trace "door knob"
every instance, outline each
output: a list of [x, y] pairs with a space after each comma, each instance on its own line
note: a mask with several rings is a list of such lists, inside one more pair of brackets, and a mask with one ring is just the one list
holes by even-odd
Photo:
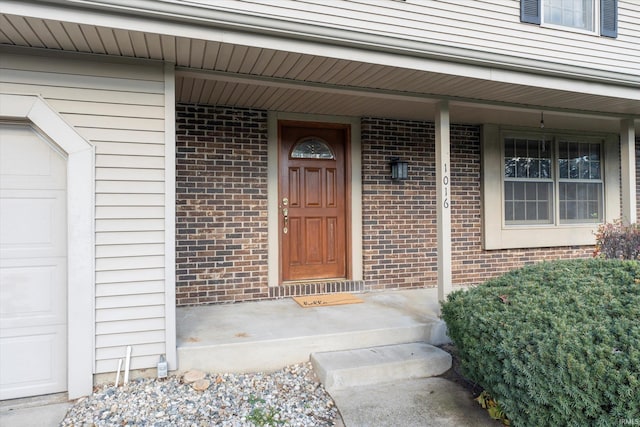
[[288, 233], [288, 217], [289, 213], [288, 208], [283, 208], [282, 211], [284, 220], [283, 229], [283, 233], [286, 234]]
[[282, 211], [284, 220], [283, 229], [283, 233], [286, 234], [288, 233], [288, 216], [289, 212], [287, 207], [289, 202], [288, 198], [285, 196], [282, 200], [282, 207], [283, 205]]

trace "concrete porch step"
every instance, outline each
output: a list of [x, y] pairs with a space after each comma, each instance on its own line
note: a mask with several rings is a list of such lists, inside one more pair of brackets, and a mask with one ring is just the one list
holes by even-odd
[[193, 345], [178, 347], [178, 356], [181, 370], [198, 369], [213, 372], [240, 372], [273, 371], [288, 365], [308, 361], [312, 353], [354, 349], [355, 345], [371, 347], [402, 343], [409, 341], [422, 341], [431, 334], [432, 322], [389, 328], [342, 332], [308, 333], [295, 336], [285, 336], [257, 337], [249, 334], [237, 337], [236, 342], [220, 343], [200, 343]]
[[273, 371], [290, 364], [308, 361], [310, 354], [315, 353], [373, 347], [415, 342], [423, 342], [438, 345], [448, 341], [444, 322], [438, 318], [439, 307], [436, 289], [419, 289], [415, 290], [357, 294], [365, 302], [358, 304], [305, 308], [301, 308], [292, 298], [234, 304], [177, 308], [177, 331], [178, 370], [198, 369], [210, 372], [240, 372]]
[[348, 388], [409, 379], [424, 378], [440, 375], [450, 369], [452, 362], [450, 354], [432, 345], [421, 342], [407, 343], [339, 351], [313, 353], [310, 358], [316, 373], [324, 386], [330, 393]]

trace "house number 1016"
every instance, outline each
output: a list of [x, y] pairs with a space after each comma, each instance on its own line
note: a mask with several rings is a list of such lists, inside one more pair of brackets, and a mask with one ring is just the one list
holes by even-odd
[[449, 188], [449, 176], [447, 175], [448, 171], [447, 169], [447, 165], [445, 162], [444, 167], [444, 172], [445, 174], [442, 179], [444, 197], [443, 200], [443, 208], [448, 209], [450, 205], [448, 198], [449, 196], [448, 192]]

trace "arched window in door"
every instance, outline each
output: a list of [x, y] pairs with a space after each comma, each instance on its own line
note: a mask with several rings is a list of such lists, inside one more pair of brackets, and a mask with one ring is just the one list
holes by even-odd
[[321, 139], [316, 137], [306, 137], [297, 142], [291, 151], [290, 157], [298, 159], [319, 159], [332, 160], [336, 158], [331, 148], [328, 143]]

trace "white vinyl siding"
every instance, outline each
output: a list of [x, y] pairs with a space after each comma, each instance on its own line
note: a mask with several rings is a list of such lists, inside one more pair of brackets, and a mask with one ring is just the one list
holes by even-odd
[[[254, 0], [237, 1], [229, 0], [219, 0], [214, 3], [211, 8], [281, 19], [311, 26], [315, 25], [353, 31], [353, 39], [357, 40], [359, 33], [377, 34], [405, 40], [432, 43], [439, 46], [449, 46], [507, 55], [543, 62], [551, 62], [636, 75], [640, 69], [640, 2], [633, 0], [620, 0], [618, 12], [619, 29], [617, 40], [520, 23], [520, 2], [515, 0], [479, 0], [471, 1], [447, 0], [412, 2], [353, 0], [328, 2], [317, 0], [304, 0], [293, 2]], [[187, 55], [191, 50], [177, 50]], [[211, 2], [199, 0], [202, 4]]]
[[126, 345], [133, 345], [131, 369], [155, 367], [159, 354], [165, 353], [165, 153], [165, 88], [163, 64], [137, 61], [106, 62], [64, 55], [35, 56], [3, 52], [0, 73], [0, 92], [38, 94], [88, 141], [95, 146], [95, 280], [95, 328], [96, 334], [95, 373], [116, 371], [118, 359], [125, 357]]

